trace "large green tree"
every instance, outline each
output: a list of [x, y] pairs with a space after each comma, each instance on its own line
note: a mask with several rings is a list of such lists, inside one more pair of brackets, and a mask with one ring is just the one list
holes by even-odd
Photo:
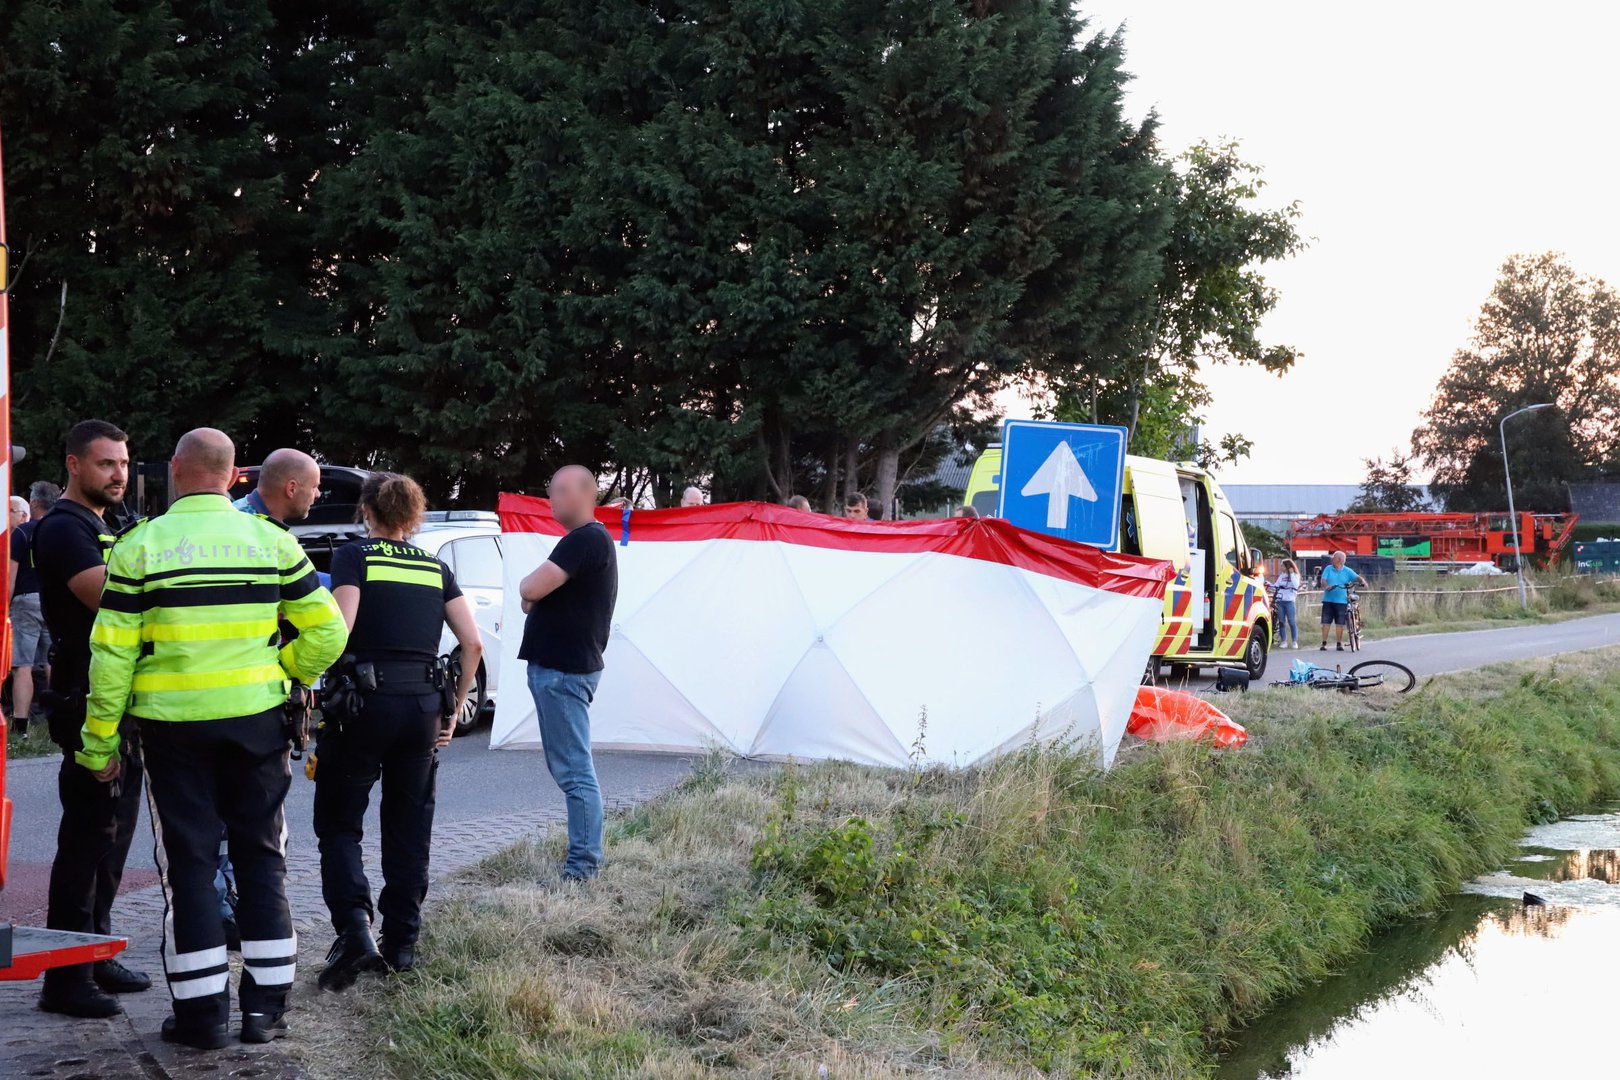
[[[881, 500], [956, 446], [997, 392], [1014, 383], [1073, 388], [1093, 376], [1133, 414], [1164, 407], [1135, 426], [1172, 431], [1199, 389], [1196, 363], [1211, 357], [1282, 363], [1252, 337], [1272, 297], [1252, 267], [1289, 247], [1278, 218], [1248, 212], [1253, 172], [1215, 151], [1172, 169], [1146, 124], [1123, 119], [1123, 43], [1093, 34], [1066, 0], [412, 0], [203, 4], [190, 0], [19, 0], [9, 11], [0, 103], [7, 125], [13, 243], [27, 257], [14, 308], [18, 419], [24, 439], [48, 445], [83, 412], [100, 412], [131, 427], [140, 457], [160, 457], [184, 427], [211, 422], [236, 434], [247, 459], [278, 443], [311, 444], [328, 459], [411, 469], [436, 497], [483, 503], [572, 459], [608, 472], [618, 487], [666, 500], [700, 477], [722, 498], [810, 494], [829, 505], [859, 485]], [[62, 283], [70, 289], [59, 345], [50, 349]]]
[[55, 463], [66, 426], [90, 414], [127, 426], [137, 457], [165, 459], [177, 436], [191, 425], [214, 424], [236, 435], [246, 454], [303, 437], [298, 420], [308, 393], [304, 351], [325, 332], [325, 320], [311, 286], [312, 255], [297, 196], [319, 165], [280, 134], [310, 128], [307, 115], [269, 115], [277, 99], [275, 61], [308, 46], [308, 27], [277, 21], [264, 1], [222, 5], [166, 0], [66, 0], [16, 3], [7, 8], [4, 64], [0, 66], [0, 115], [4, 115], [10, 237], [21, 272], [13, 298], [13, 418], [20, 440], [37, 448], [42, 468]]
[[1208, 465], [1225, 463], [1247, 454], [1250, 441], [1239, 431], [1193, 442], [1211, 398], [1202, 374], [1209, 365], [1248, 364], [1281, 376], [1290, 370], [1300, 355], [1296, 348], [1262, 341], [1259, 328], [1280, 297], [1264, 276], [1265, 266], [1298, 254], [1307, 244], [1298, 231], [1299, 206], [1266, 207], [1262, 200], [1265, 185], [1259, 167], [1242, 159], [1236, 142], [1199, 143], [1181, 156], [1164, 193], [1171, 221], [1152, 301], [1115, 337], [1112, 350], [1096, 364], [1076, 364], [1053, 373], [1059, 419], [1119, 424], [1130, 429], [1132, 452], [1149, 456], [1199, 460]]
[[1603, 281], [1580, 274], [1558, 253], [1510, 256], [1480, 313], [1470, 342], [1455, 353], [1413, 438], [1414, 451], [1433, 472], [1431, 485], [1449, 510], [1504, 510], [1506, 497], [1499, 424], [1506, 415], [1528, 405], [1547, 403], [1554, 406], [1515, 418], [1506, 431], [1517, 506], [1550, 513], [1568, 509], [1567, 482], [1584, 477], [1620, 452], [1620, 296]]
[[1159, 198], [1166, 173], [1147, 132], [1122, 120], [1119, 41], [1084, 38], [1068, 6], [1047, 1], [841, 0], [763, 2], [457, 4], [412, 0], [392, 9], [377, 64], [357, 79], [351, 113], [361, 151], [322, 182], [344, 324], [322, 361], [324, 406], [345, 419], [352, 453], [390, 438], [391, 458], [449, 489], [482, 494], [571, 457], [653, 479], [663, 493], [700, 474], [725, 494], [782, 497], [810, 483], [826, 501], [866, 478], [886, 503], [906, 452], [1011, 380], [1078, 362], [1152, 303], [1167, 212]]

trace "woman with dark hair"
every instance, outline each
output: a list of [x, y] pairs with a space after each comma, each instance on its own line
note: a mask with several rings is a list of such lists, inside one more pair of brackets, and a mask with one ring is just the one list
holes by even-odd
[[[368, 536], [337, 551], [332, 563], [333, 595], [349, 629], [348, 652], [328, 677], [316, 772], [314, 827], [319, 840], [323, 893], [337, 935], [318, 983], [326, 990], [345, 990], [363, 973], [410, 970], [413, 964], [428, 876], [438, 748], [447, 745], [476, 677], [483, 647], [470, 605], [445, 563], [408, 542], [426, 513], [425, 496], [414, 480], [397, 474], [375, 473], [362, 486], [358, 505]], [[363, 820], [370, 795], [380, 776], [383, 889], [374, 910], [361, 855]], [[454, 688], [439, 658], [440, 635], [447, 622], [459, 643], [463, 668]], [[381, 950], [372, 934], [373, 910], [382, 917]]]

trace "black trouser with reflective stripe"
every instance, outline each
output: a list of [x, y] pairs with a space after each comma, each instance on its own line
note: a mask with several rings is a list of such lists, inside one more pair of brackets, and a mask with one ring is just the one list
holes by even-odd
[[427, 891], [437, 763], [436, 748], [442, 708], [439, 692], [426, 684], [418, 694], [366, 694], [360, 717], [344, 721], [341, 734], [324, 728], [319, 740], [313, 827], [319, 839], [323, 892], [336, 931], [369, 925], [373, 915], [372, 895], [362, 862], [363, 822], [372, 788], [381, 777], [381, 864], [384, 886], [374, 911], [382, 916], [382, 935], [392, 944], [413, 944], [420, 930], [421, 907]]
[[208, 721], [174, 722], [142, 720], [156, 854], [167, 903], [163, 957], [177, 1019], [187, 1026], [225, 1024], [230, 1016], [227, 953], [215, 886], [220, 835], [225, 833], [238, 887], [237, 919], [242, 939], [243, 968], [239, 996], [242, 1012], [275, 1013], [283, 1010], [293, 980], [297, 946], [285, 889], [286, 874], [284, 801], [290, 785], [289, 750], [280, 709], [251, 716]]
[[[122, 728], [121, 773], [117, 787], [97, 780], [90, 770], [75, 762], [71, 751], [65, 751], [58, 778], [59, 797], [63, 808], [59, 826], [57, 851], [50, 873], [47, 920], [49, 929], [110, 935], [110, 909], [119, 887], [138, 816], [143, 776], [142, 756], [138, 726], [126, 723]], [[55, 970], [50, 977], [53, 982], [90, 978], [90, 964]]]

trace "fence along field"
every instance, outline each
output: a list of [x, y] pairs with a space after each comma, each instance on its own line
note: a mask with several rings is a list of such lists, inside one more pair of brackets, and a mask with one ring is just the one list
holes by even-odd
[[[1521, 617], [1516, 585], [1512, 578], [1456, 579], [1398, 576], [1375, 580], [1371, 586], [1357, 590], [1365, 623], [1371, 629], [1412, 627], [1497, 618], [1507, 619]], [[1539, 615], [1580, 612], [1620, 602], [1620, 579], [1543, 573], [1527, 575], [1531, 612]], [[1302, 628], [1319, 625], [1322, 593], [1315, 590], [1298, 594], [1298, 618]]]

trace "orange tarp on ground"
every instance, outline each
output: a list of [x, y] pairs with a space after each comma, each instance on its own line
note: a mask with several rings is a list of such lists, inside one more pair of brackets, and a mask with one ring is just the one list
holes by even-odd
[[1128, 734], [1151, 741], [1172, 741], [1198, 739], [1213, 734], [1215, 746], [1222, 748], [1238, 748], [1247, 741], [1246, 729], [1207, 701], [1188, 693], [1149, 686], [1141, 686], [1127, 725]]

